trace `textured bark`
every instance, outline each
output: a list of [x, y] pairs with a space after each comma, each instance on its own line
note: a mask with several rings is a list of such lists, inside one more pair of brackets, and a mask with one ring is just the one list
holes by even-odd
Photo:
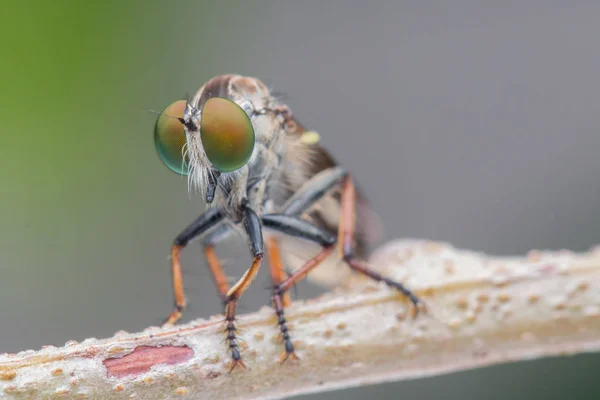
[[316, 299], [296, 303], [286, 312], [300, 360], [279, 365], [279, 355], [282, 350], [272, 309], [266, 307], [255, 313], [240, 316], [243, 357], [249, 369], [227, 372], [229, 358], [223, 340], [221, 319], [203, 320], [165, 329], [153, 328], [134, 334], [121, 333], [104, 340], [90, 339], [83, 342], [0, 356], [0, 397], [9, 399], [78, 398], [103, 399], [205, 399], [223, 398], [266, 399], [420, 377], [527, 359], [600, 350], [600, 249], [584, 253], [531, 251], [526, 257], [490, 257], [477, 253], [455, 249], [445, 244], [420, 241], [397, 241], [380, 248], [371, 261], [379, 269], [415, 290], [427, 304], [428, 312], [414, 320], [410, 318], [406, 299], [386, 287], [358, 279], [348, 282], [347, 289], [334, 291]]

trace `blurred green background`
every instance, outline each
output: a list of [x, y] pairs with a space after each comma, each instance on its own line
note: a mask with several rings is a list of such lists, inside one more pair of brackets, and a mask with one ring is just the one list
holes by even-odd
[[[232, 2], [147, 0], [122, 2], [46, 1], [3, 2], [0, 30], [2, 41], [0, 115], [2, 119], [0, 239], [0, 352], [11, 352], [90, 337], [106, 337], [119, 330], [136, 331], [159, 323], [170, 311], [172, 298], [167, 257], [173, 237], [203, 209], [200, 198], [188, 195], [186, 181], [170, 172], [157, 159], [151, 135], [156, 116], [150, 113], [194, 91], [211, 76], [226, 73], [252, 74], [283, 93], [300, 121], [321, 133], [325, 145], [354, 172], [385, 222], [388, 237], [425, 237], [498, 254], [520, 254], [531, 248], [564, 248], [583, 251], [600, 241], [600, 157], [600, 100], [599, 3], [582, 1], [478, 2], [364, 2], [354, 1], [303, 2], [281, 1]], [[306, 398], [501, 399], [600, 398], [598, 354], [493, 367], [477, 371], [312, 396]], [[191, 305], [185, 320], [220, 313], [220, 305], [196, 243], [184, 255], [186, 285]], [[247, 312], [269, 302], [264, 270], [241, 304]], [[227, 272], [238, 277], [244, 271], [246, 251], [232, 249], [225, 255]], [[298, 289], [299, 296], [313, 296], [321, 290], [303, 282]]]

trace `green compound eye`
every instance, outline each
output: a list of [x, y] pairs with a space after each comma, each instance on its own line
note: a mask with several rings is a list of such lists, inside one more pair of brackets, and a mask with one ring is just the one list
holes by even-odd
[[189, 160], [186, 158], [184, 162], [182, 150], [186, 142], [186, 137], [183, 125], [177, 118], [182, 118], [185, 110], [186, 104], [186, 100], [178, 100], [167, 107], [159, 117], [156, 122], [154, 138], [157, 151], [162, 161], [168, 168], [177, 173], [183, 175], [188, 175]]
[[207, 100], [202, 108], [201, 127], [201, 139], [206, 155], [215, 168], [222, 172], [229, 172], [237, 170], [246, 164], [252, 154], [255, 143], [255, 136], [253, 127], [249, 117], [243, 109], [234, 102], [224, 98], [214, 97]]

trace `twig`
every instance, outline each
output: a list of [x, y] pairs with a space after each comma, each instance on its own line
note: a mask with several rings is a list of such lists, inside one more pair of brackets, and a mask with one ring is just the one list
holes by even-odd
[[600, 350], [600, 249], [583, 254], [531, 251], [526, 258], [490, 258], [481, 254], [458, 250], [444, 244], [419, 241], [401, 241], [386, 245], [375, 254], [372, 263], [418, 292], [430, 310], [413, 321], [409, 316], [406, 300], [392, 290], [356, 279], [346, 291], [338, 290], [314, 300], [296, 303], [286, 312], [296, 346], [302, 359], [279, 365], [280, 343], [272, 310], [268, 306], [256, 313], [241, 316], [239, 323], [245, 343], [243, 357], [250, 370], [227, 372], [228, 357], [223, 341], [221, 316], [167, 329], [151, 328], [136, 334], [121, 333], [104, 340], [89, 339], [81, 343], [68, 343], [63, 348], [48, 347], [41, 350], [0, 356], [0, 397], [20, 399], [71, 398], [109, 399], [225, 398], [267, 399], [389, 381], [421, 377], [512, 361]]

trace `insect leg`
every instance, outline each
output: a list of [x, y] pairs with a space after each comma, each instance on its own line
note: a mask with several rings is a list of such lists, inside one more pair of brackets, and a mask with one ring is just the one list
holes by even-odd
[[262, 229], [260, 220], [256, 213], [248, 206], [244, 204], [243, 209], [244, 216], [243, 221], [244, 227], [249, 239], [251, 251], [254, 258], [252, 264], [242, 277], [226, 294], [225, 307], [227, 340], [232, 354], [232, 360], [230, 364], [230, 373], [237, 365], [246, 368], [241, 358], [236, 338], [235, 317], [235, 311], [237, 302], [256, 276], [260, 268], [264, 254], [263, 247]]
[[285, 351], [281, 355], [280, 359], [282, 363], [290, 357], [296, 359], [298, 358], [295, 354], [284, 315], [284, 309], [285, 305], [282, 297], [292, 286], [305, 277], [313, 269], [329, 256], [334, 249], [336, 238], [327, 232], [300, 218], [284, 214], [271, 214], [262, 216], [263, 226], [273, 229], [292, 236], [303, 238], [320, 244], [324, 249], [286, 279], [274, 286], [272, 300], [278, 319], [278, 324], [284, 341]]
[[[302, 188], [287, 201], [282, 208], [283, 213], [289, 215], [299, 215], [303, 212], [318, 200], [346, 174], [345, 170], [340, 167], [334, 167], [326, 170], [316, 175]], [[274, 286], [278, 284], [286, 278], [277, 240], [272, 237], [267, 243], [267, 252], [271, 269], [271, 275]], [[284, 292], [282, 299], [282, 303], [285, 308], [292, 303], [288, 293]]]
[[218, 209], [211, 209], [200, 216], [180, 233], [176, 238], [172, 246], [171, 257], [171, 269], [173, 284], [175, 305], [173, 310], [164, 322], [168, 325], [173, 324], [181, 318], [182, 312], [186, 305], [186, 301], [183, 286], [180, 257], [181, 250], [188, 244], [190, 240], [203, 233], [220, 222], [223, 218], [222, 212]]
[[[282, 263], [280, 249], [276, 238], [269, 238], [267, 242], [267, 254], [269, 262], [271, 279], [274, 286], [277, 285], [287, 278], [286, 273]], [[282, 298], [282, 303], [285, 308], [290, 305], [291, 301], [289, 293], [285, 292]]]
[[419, 305], [423, 306], [422, 301], [411, 291], [403, 285], [384, 276], [374, 270], [366, 263], [360, 260], [354, 256], [352, 247], [354, 238], [355, 218], [355, 190], [351, 178], [348, 174], [344, 179], [342, 193], [342, 214], [338, 231], [338, 237], [340, 257], [348, 264], [350, 268], [368, 277], [377, 281], [383, 281], [389, 286], [398, 290], [411, 301], [412, 307], [412, 314], [414, 318], [418, 313]]
[[282, 213], [290, 215], [298, 215], [305, 211], [314, 203], [325, 195], [325, 193], [343, 178], [347, 173], [342, 167], [332, 167], [321, 172], [316, 175], [310, 180], [291, 197], [287, 201], [284, 205]]
[[229, 289], [229, 283], [227, 277], [223, 271], [221, 264], [215, 251], [215, 245], [233, 231], [231, 225], [226, 224], [222, 224], [204, 240], [204, 254], [208, 265], [218, 290], [220, 296], [223, 301], [225, 301], [227, 293]]
[[220, 295], [223, 300], [225, 299], [229, 288], [229, 284], [226, 276], [223, 271], [219, 260], [216, 254], [214, 249], [214, 245], [210, 244], [204, 244], [204, 252], [210, 271], [213, 276], [216, 285]]

